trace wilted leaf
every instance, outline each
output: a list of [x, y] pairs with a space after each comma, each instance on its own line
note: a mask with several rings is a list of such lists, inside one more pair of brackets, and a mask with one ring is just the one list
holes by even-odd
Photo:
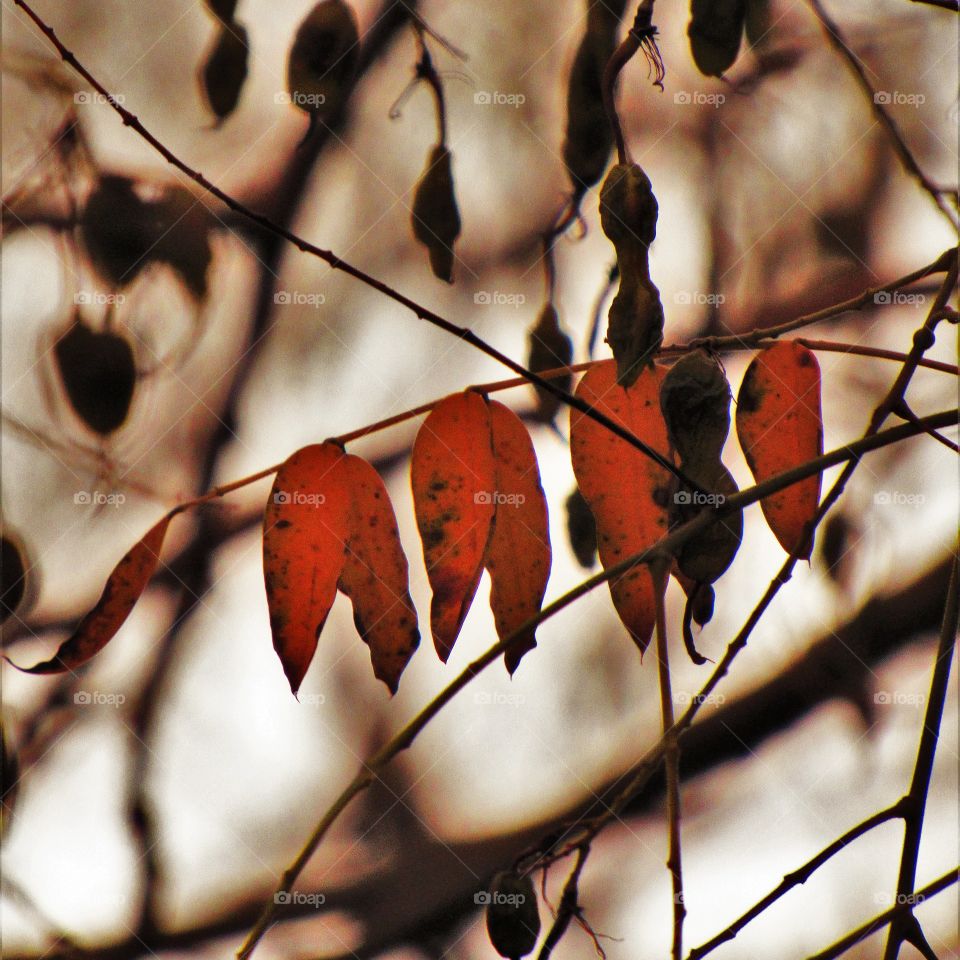
[[[669, 472], [589, 417], [571, 409], [571, 455], [577, 483], [596, 520], [600, 561], [606, 569], [649, 547], [668, 532], [668, 505], [674, 480]], [[633, 385], [627, 389], [616, 384], [616, 364], [612, 360], [596, 364], [582, 377], [576, 394], [666, 457], [672, 456], [659, 404], [659, 388], [666, 371], [661, 365], [644, 368]], [[642, 652], [649, 644], [655, 623], [656, 601], [654, 582], [646, 563], [609, 582], [616, 611]]]
[[[485, 565], [491, 577], [490, 601], [499, 638], [504, 639], [526, 621], [539, 613], [549, 577], [552, 557], [549, 537], [547, 504], [542, 487], [534, 448], [526, 429], [518, 417], [500, 402], [489, 401], [489, 410], [495, 460], [495, 520], [487, 547]], [[513, 674], [523, 655], [536, 646], [535, 631], [531, 629], [504, 653], [507, 670]]]
[[102, 436], [107, 436], [123, 425], [129, 413], [137, 380], [136, 362], [131, 345], [124, 336], [108, 331], [94, 331], [78, 315], [65, 335], [58, 340], [54, 348], [56, 363], [70, 406], [89, 428]]
[[484, 557], [494, 516], [495, 467], [491, 439], [489, 410], [486, 402], [478, 393], [467, 391], [446, 398], [436, 405], [419, 430], [412, 452], [411, 473], [414, 504], [427, 572], [433, 592], [431, 608], [431, 629], [435, 647], [441, 660], [446, 662], [465, 619], [482, 574]]
[[247, 76], [248, 48], [247, 30], [241, 25], [234, 23], [224, 23], [215, 44], [202, 68], [200, 78], [202, 88], [208, 104], [220, 122], [226, 118], [235, 108], [240, 98], [243, 86]]
[[24, 672], [34, 674], [54, 674], [76, 669], [94, 656], [112, 639], [125, 621], [148, 584], [157, 566], [164, 538], [172, 516], [168, 513], [139, 541], [130, 549], [113, 570], [96, 605], [83, 619], [73, 634], [62, 644], [54, 657], [29, 668], [17, 667]]
[[375, 676], [395, 694], [402, 673], [419, 644], [420, 636], [416, 612], [408, 590], [408, 564], [401, 544], [394, 511], [382, 479], [371, 465], [359, 457], [348, 455], [337, 464], [351, 497], [349, 532], [346, 554], [337, 587], [352, 600], [356, 629], [369, 648]]
[[274, 646], [292, 691], [296, 695], [315, 652], [319, 635], [335, 599], [339, 579], [343, 570], [350, 522], [351, 494], [345, 473], [337, 469], [347, 455], [338, 445], [326, 443], [302, 448], [285, 461], [278, 472], [265, 510], [263, 532], [263, 556], [264, 576]]
[[[753, 475], [758, 483], [820, 456], [823, 451], [820, 368], [814, 353], [795, 341], [780, 341], [756, 355], [746, 372], [738, 396], [736, 423], [738, 438]], [[760, 500], [767, 522], [783, 548], [789, 553], [802, 546], [801, 559], [809, 559], [812, 548], [808, 527], [817, 512], [821, 487], [821, 474], [816, 474]]]
[[432, 271], [437, 278], [452, 284], [454, 259], [453, 245], [460, 232], [461, 224], [454, 191], [451, 154], [444, 144], [434, 146], [426, 167], [416, 188], [412, 212], [412, 220], [414, 235], [428, 250]]

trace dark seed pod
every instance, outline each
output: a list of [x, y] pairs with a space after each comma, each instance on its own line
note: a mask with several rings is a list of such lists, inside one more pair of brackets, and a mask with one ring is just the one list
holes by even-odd
[[15, 539], [3, 534], [0, 540], [0, 623], [4, 622], [15, 613], [22, 603], [26, 594], [27, 583], [26, 574], [26, 563], [21, 546]]
[[83, 242], [91, 261], [101, 276], [114, 286], [124, 286], [132, 282], [149, 261], [158, 231], [155, 210], [136, 194], [132, 179], [116, 176], [103, 176], [90, 195], [82, 212], [80, 225]]
[[71, 407], [89, 428], [102, 436], [107, 436], [116, 430], [126, 421], [132, 402], [137, 376], [134, 354], [128, 340], [114, 333], [94, 331], [78, 318], [68, 331], [55, 345], [54, 352], [60, 376]]
[[301, 24], [297, 31], [288, 59], [287, 84], [292, 103], [311, 116], [311, 122], [318, 118], [325, 120], [336, 114], [346, 100], [355, 74], [359, 51], [359, 37], [356, 17], [352, 8], [342, 0], [321, 0]]
[[770, 6], [770, 0], [747, 0], [745, 18], [745, 33], [748, 41], [754, 49], [769, 46], [770, 34], [773, 23]]
[[206, 0], [206, 4], [211, 13], [219, 19], [227, 23], [232, 21], [236, 11], [237, 0]]
[[656, 237], [658, 206], [649, 179], [639, 166], [631, 163], [615, 165], [605, 179], [600, 196], [601, 228], [615, 246], [620, 277], [620, 288], [609, 310], [606, 342], [610, 345], [617, 364], [617, 383], [627, 388], [634, 383], [645, 365], [651, 364], [662, 342], [664, 316], [658, 288], [650, 281], [648, 260], [649, 246]]
[[536, 944], [540, 929], [540, 922], [535, 889], [530, 877], [519, 877], [514, 874], [504, 873], [496, 877], [488, 894], [486, 917], [487, 930], [492, 944], [501, 956], [510, 960], [518, 960], [531, 952]]
[[[720, 365], [700, 350], [682, 357], [668, 373], [661, 388], [660, 402], [671, 443], [680, 458], [680, 469], [699, 489], [693, 490], [681, 488], [674, 496], [673, 524], [689, 521], [709, 505], [720, 505], [739, 489], [720, 457], [730, 426], [730, 388]], [[677, 565], [685, 576], [698, 583], [712, 583], [728, 568], [738, 550], [742, 537], [742, 511], [737, 511], [718, 520], [683, 545], [677, 555]]]
[[[572, 362], [573, 350], [572, 340], [561, 329], [557, 312], [552, 303], [547, 303], [543, 308], [536, 324], [529, 333], [528, 369], [537, 372], [568, 366]], [[552, 422], [561, 405], [561, 400], [539, 386], [535, 385], [538, 401], [538, 415], [546, 422]], [[553, 383], [568, 393], [572, 382], [572, 375], [568, 374], [554, 379]]]
[[578, 561], [584, 569], [591, 569], [596, 563], [598, 550], [596, 521], [587, 502], [578, 488], [575, 488], [566, 501], [567, 521], [567, 528], [571, 546]]
[[607, 62], [614, 51], [616, 23], [610, 29], [603, 22], [589, 25], [576, 54], [571, 70], [567, 98], [567, 122], [563, 153], [564, 162], [575, 191], [581, 195], [599, 181], [608, 162], [613, 144], [612, 129], [604, 107], [602, 96], [602, 75]]
[[703, 75], [719, 77], [732, 66], [736, 59], [739, 51], [747, 13], [747, 0], [692, 0], [690, 21], [688, 31], [693, 59]]
[[153, 250], [156, 259], [166, 263], [173, 269], [194, 297], [202, 300], [207, 294], [208, 271], [212, 260], [210, 236], [214, 220], [203, 205], [188, 191], [179, 187], [170, 187], [156, 206], [158, 225], [158, 233]]
[[445, 145], [441, 144], [434, 147], [424, 172], [417, 185], [413, 205], [412, 224], [415, 237], [428, 248], [432, 271], [436, 277], [449, 283], [453, 283], [454, 243], [460, 233], [461, 223], [456, 201], [452, 171], [452, 157]]
[[213, 48], [202, 69], [200, 77], [201, 86], [211, 110], [221, 122], [237, 107], [247, 74], [248, 54], [248, 42], [246, 29], [238, 24], [229, 23], [223, 25]]

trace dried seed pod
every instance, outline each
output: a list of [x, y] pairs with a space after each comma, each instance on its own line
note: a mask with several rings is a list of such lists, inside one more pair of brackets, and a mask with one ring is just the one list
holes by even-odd
[[133, 180], [123, 177], [109, 175], [101, 178], [89, 197], [81, 214], [80, 229], [85, 249], [98, 273], [112, 285], [123, 286], [132, 282], [148, 262], [158, 231], [156, 214], [152, 206], [140, 198], [134, 189]]
[[693, 58], [698, 68], [704, 75], [719, 77], [734, 64], [739, 51], [747, 14], [747, 0], [691, 0], [691, 19], [687, 29]]
[[206, 5], [213, 15], [223, 21], [228, 23], [232, 21], [234, 16], [237, 3], [237, 0], [206, 0]]
[[55, 345], [54, 354], [61, 379], [70, 405], [84, 423], [96, 433], [107, 437], [126, 421], [132, 401], [137, 378], [137, 372], [134, 354], [129, 342], [122, 336], [108, 331], [100, 332], [93, 330], [78, 317], [67, 332]]
[[412, 215], [412, 224], [415, 237], [428, 248], [432, 271], [436, 277], [449, 283], [453, 283], [454, 243], [460, 233], [461, 223], [456, 201], [452, 171], [452, 156], [444, 144], [438, 144], [432, 151], [425, 169], [416, 187]]
[[584, 569], [590, 569], [596, 564], [598, 548], [596, 520], [587, 502], [577, 486], [566, 500], [568, 536], [576, 558]]
[[518, 960], [532, 951], [536, 944], [540, 929], [540, 921], [534, 884], [529, 877], [521, 877], [511, 873], [502, 873], [495, 878], [487, 897], [486, 926], [491, 943], [501, 956], [510, 960]]
[[15, 613], [22, 603], [27, 591], [26, 562], [21, 544], [14, 538], [4, 533], [0, 539], [0, 623], [4, 622]]
[[[572, 360], [573, 352], [572, 340], [561, 329], [557, 312], [552, 303], [546, 303], [542, 309], [537, 322], [530, 332], [529, 336], [528, 369], [537, 372], [569, 366]], [[535, 385], [538, 401], [538, 415], [546, 422], [552, 422], [561, 405], [561, 401], [555, 396], [538, 385]], [[554, 378], [553, 383], [568, 393], [572, 382], [572, 374], [567, 374], [562, 377]]]
[[310, 115], [312, 125], [318, 119], [327, 120], [339, 111], [348, 94], [355, 74], [359, 51], [359, 37], [356, 17], [352, 8], [342, 0], [321, 0], [299, 26], [288, 58], [287, 77], [288, 92], [294, 105]]
[[225, 23], [201, 71], [200, 78], [201, 88], [212, 111], [221, 122], [233, 111], [239, 101], [243, 85], [247, 77], [248, 51], [247, 31], [241, 24]]
[[658, 206], [649, 179], [637, 164], [616, 164], [607, 176], [601, 189], [600, 204], [601, 227], [616, 249], [621, 286], [609, 310], [606, 342], [610, 345], [617, 363], [617, 382], [622, 386], [631, 387], [645, 366], [651, 363], [662, 342], [664, 316], [658, 288], [650, 280], [648, 258], [649, 245], [655, 240]]
[[571, 69], [567, 97], [567, 121], [563, 152], [564, 163], [576, 193], [581, 195], [599, 181], [607, 164], [613, 145], [612, 129], [604, 107], [602, 95], [602, 78], [605, 65], [614, 51], [616, 21], [611, 28], [606, 25], [609, 21], [590, 23], [578, 49]]
[[122, 287], [129, 285], [149, 263], [165, 262], [175, 271], [194, 296], [201, 298], [206, 295], [208, 267], [211, 261], [210, 238], [212, 219], [203, 206], [191, 193], [181, 187], [168, 187], [158, 199], [144, 200], [138, 195], [133, 181], [128, 178], [110, 175], [102, 177], [88, 199], [81, 215], [80, 228], [84, 247], [95, 269], [111, 286]]
[[[739, 491], [735, 481], [719, 458], [729, 430], [731, 391], [720, 365], [701, 351], [694, 351], [680, 359], [666, 376], [660, 392], [660, 403], [672, 445], [680, 458], [680, 469], [700, 490], [680, 489], [674, 496], [673, 525], [681, 524], [697, 515], [704, 507], [723, 504], [724, 500]], [[685, 576], [698, 583], [712, 583], [729, 567], [739, 547], [742, 537], [742, 511], [722, 517], [685, 543], [677, 553], [677, 566]]]

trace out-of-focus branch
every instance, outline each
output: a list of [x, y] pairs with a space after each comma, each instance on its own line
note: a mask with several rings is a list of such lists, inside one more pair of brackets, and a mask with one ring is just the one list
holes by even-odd
[[903, 168], [930, 196], [954, 229], [958, 226], [957, 214], [944, 200], [944, 196], [951, 195], [956, 203], [956, 191], [951, 191], [937, 185], [926, 175], [913, 155], [897, 125], [867, 77], [863, 63], [846, 42], [837, 24], [829, 15], [819, 0], [808, 0], [830, 44], [841, 54], [870, 103], [873, 114], [883, 127]]

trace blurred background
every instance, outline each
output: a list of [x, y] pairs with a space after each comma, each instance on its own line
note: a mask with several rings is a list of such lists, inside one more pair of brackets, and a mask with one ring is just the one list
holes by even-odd
[[[510, 372], [357, 281], [251, 228], [163, 160], [66, 67], [11, 0], [3, 0], [2, 521], [27, 566], [23, 601], [2, 629], [5, 651], [20, 665], [47, 659], [96, 600], [111, 567], [163, 511], [180, 500], [280, 461], [296, 449]], [[5, 780], [2, 925], [6, 956], [229, 957], [322, 812], [370, 754], [495, 638], [486, 577], [446, 667], [425, 638], [393, 700], [373, 677], [345, 598], [338, 599], [297, 702], [272, 651], [261, 569], [260, 519], [269, 479], [173, 521], [157, 578], [115, 640], [79, 673], [42, 679], [2, 669], [4, 739], [16, 763]], [[355, 3], [363, 44], [356, 84], [341, 116], [301, 147], [307, 118], [284, 98], [287, 52], [309, 2], [240, 0], [235, 16], [249, 34], [248, 74], [235, 110], [217, 125], [197, 79], [219, 29], [201, 0], [36, 0], [35, 8], [90, 71], [174, 153], [232, 195], [521, 360], [545, 294], [540, 240], [571, 190], [562, 159], [567, 79], [585, 25], [583, 2]], [[828, 522], [810, 565], [800, 564], [692, 730], [682, 800], [687, 944], [702, 944], [836, 836], [905, 793], [913, 768], [957, 518], [956, 458], [925, 436], [869, 455]], [[866, 99], [804, 1], [772, 0], [762, 43], [743, 52], [724, 82], [698, 74], [686, 39], [687, 7], [662, 1], [655, 9], [667, 79], [660, 93], [639, 56], [622, 73], [620, 100], [625, 135], [661, 206], [650, 270], [664, 300], [667, 344], [785, 322], [923, 267], [957, 241], [954, 229], [900, 164]], [[297, 886], [310, 895], [269, 932], [258, 957], [493, 957], [475, 897], [495, 872], [611, 787], [659, 737], [655, 662], [642, 662], [601, 588], [549, 620], [512, 681], [498, 662], [455, 699], [377, 786], [348, 809]], [[925, 4], [889, 0], [829, 5], [928, 178], [955, 187], [957, 163], [957, 16]], [[610, 960], [667, 956], [671, 908], [663, 798], [656, 783], [593, 845], [579, 899]], [[805, 958], [892, 904], [903, 831], [892, 822], [868, 834], [715, 953], [722, 960]], [[408, 7], [466, 55], [465, 60], [428, 40], [445, 86], [448, 142], [462, 224], [452, 287], [434, 278], [410, 225], [413, 192], [436, 138], [433, 100], [422, 84], [390, 119], [418, 58]], [[77, 242], [78, 212], [106, 182], [122, 201], [172, 218], [170, 248], [122, 285]], [[556, 243], [556, 306], [581, 362], [614, 253], [599, 227], [595, 188], [583, 200], [584, 225]], [[717, 586], [716, 615], [697, 640], [701, 652], [717, 661], [785, 558], [756, 507], [746, 511], [743, 549]], [[498, 396], [528, 419], [549, 501], [554, 560], [547, 601], [586, 578], [567, 541], [565, 502], [574, 487], [564, 413], [555, 427], [533, 420], [534, 394], [525, 387]], [[860, 436], [899, 368], [886, 360], [821, 352], [826, 450]], [[805, 331], [808, 336], [906, 351], [943, 277], [938, 275]], [[954, 670], [921, 843], [918, 885], [958, 863], [956, 674]], [[408, 485], [415, 419], [350, 446], [380, 468], [394, 501], [422, 622], [430, 600]], [[78, 411], [68, 352], [84, 338], [108, 338], [133, 371], [119, 410]], [[951, 889], [916, 911], [939, 957], [958, 955], [957, 895]], [[683, 596], [673, 584], [668, 595], [676, 699], [689, 703], [710, 669], [689, 664], [679, 643]], [[956, 379], [921, 368], [909, 390], [920, 416], [956, 403]], [[574, 923], [554, 956], [592, 957], [595, 943]], [[942, 323], [930, 358], [956, 363], [956, 329]], [[733, 438], [724, 458], [742, 488], [753, 481]], [[751, 354], [722, 355], [735, 394]], [[850, 958], [880, 957], [880, 933], [849, 952]], [[557, 905], [567, 864], [551, 871], [545, 893]], [[88, 227], [110, 233], [112, 213]]]

